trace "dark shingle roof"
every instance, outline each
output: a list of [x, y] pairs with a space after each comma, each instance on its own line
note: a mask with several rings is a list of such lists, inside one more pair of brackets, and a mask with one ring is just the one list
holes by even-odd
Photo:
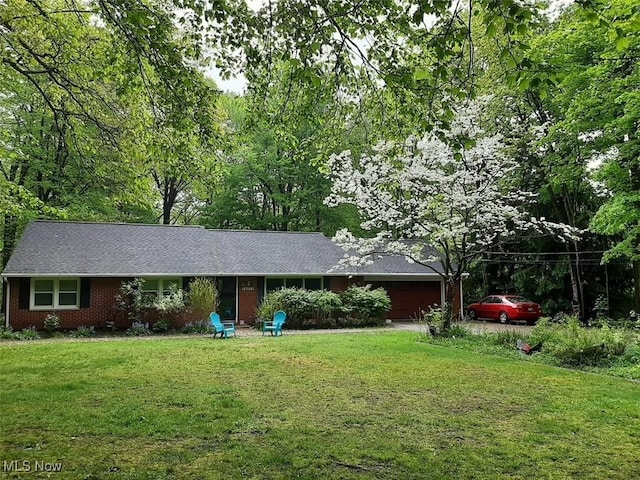
[[[186, 276], [209, 275], [338, 275], [341, 270], [333, 270], [343, 256], [343, 251], [328, 238], [319, 233], [304, 233], [261, 231], [207, 230], [201, 227], [102, 223], [35, 221], [28, 225], [4, 271], [5, 276], [65, 275], [82, 276], [112, 276], [117, 277], [165, 275]], [[352, 273], [374, 275], [432, 275], [433, 271], [417, 264], [410, 264], [400, 257], [386, 257], [364, 267], [350, 269]]]

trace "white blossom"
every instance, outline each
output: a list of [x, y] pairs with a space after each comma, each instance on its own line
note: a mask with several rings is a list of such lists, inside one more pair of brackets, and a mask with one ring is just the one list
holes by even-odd
[[526, 207], [535, 198], [535, 194], [513, 188], [513, 175], [518, 165], [505, 155], [501, 136], [486, 134], [479, 125], [482, 103], [475, 102], [461, 108], [449, 132], [442, 132], [447, 139], [465, 138], [473, 142], [457, 152], [452, 142], [444, 141], [432, 132], [419, 138], [409, 137], [403, 143], [382, 142], [372, 148], [372, 153], [355, 158], [349, 150], [330, 157], [327, 165], [333, 182], [331, 193], [325, 200], [326, 205], [354, 204], [363, 218], [362, 229], [377, 233], [369, 238], [358, 238], [346, 230], [338, 231], [333, 240], [347, 251], [340, 268], [363, 266], [382, 255], [402, 255], [410, 261], [425, 264], [439, 260], [444, 268], [443, 277], [455, 278], [484, 252], [503, 241], [524, 231], [545, 235], [552, 234], [560, 240], [575, 238], [578, 232], [568, 226], [529, 216]]

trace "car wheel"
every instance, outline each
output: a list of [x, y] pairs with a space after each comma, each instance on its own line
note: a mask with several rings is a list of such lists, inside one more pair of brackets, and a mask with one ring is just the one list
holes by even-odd
[[500, 312], [499, 316], [499, 320], [501, 324], [507, 324], [509, 323], [509, 319], [507, 314], [504, 312]]
[[470, 320], [477, 320], [477, 315], [475, 311], [476, 310], [470, 309], [468, 312], [468, 316]]

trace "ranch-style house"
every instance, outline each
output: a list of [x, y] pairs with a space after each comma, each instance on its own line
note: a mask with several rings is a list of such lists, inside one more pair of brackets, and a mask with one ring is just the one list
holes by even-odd
[[[17, 330], [33, 326], [41, 330], [47, 313], [55, 313], [60, 319], [62, 329], [73, 329], [83, 325], [101, 328], [113, 323], [122, 328], [129, 327], [127, 317], [115, 306], [122, 282], [139, 277], [144, 279], [145, 295], [164, 295], [171, 284], [188, 291], [190, 281], [198, 276], [216, 279], [220, 297], [218, 311], [223, 319], [241, 324], [252, 324], [256, 319], [256, 308], [267, 293], [282, 287], [293, 287], [342, 291], [354, 284], [386, 288], [393, 306], [387, 317], [390, 321], [418, 318], [419, 312], [444, 301], [444, 281], [433, 269], [407, 261], [401, 257], [384, 257], [367, 266], [335, 269], [345, 252], [322, 233], [307, 233], [239, 230], [211, 230], [196, 226], [175, 226], [140, 224], [72, 222], [37, 220], [27, 226], [3, 272], [5, 325]], [[462, 304], [462, 288], [458, 286], [453, 310], [459, 312]], [[179, 321], [185, 323], [196, 320], [187, 313], [180, 315]]]

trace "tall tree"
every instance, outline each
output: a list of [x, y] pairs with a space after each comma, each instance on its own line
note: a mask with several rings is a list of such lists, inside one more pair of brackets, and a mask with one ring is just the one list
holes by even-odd
[[339, 113], [340, 103], [321, 82], [316, 88], [310, 88], [293, 75], [290, 64], [284, 63], [278, 66], [279, 77], [271, 72], [271, 81], [251, 83], [246, 99], [229, 98], [224, 101], [231, 115], [227, 124], [227, 135], [232, 138], [223, 167], [223, 178], [211, 190], [202, 220], [205, 225], [226, 228], [250, 228], [257, 229], [322, 231], [333, 234], [341, 220], [348, 216], [346, 212], [337, 213], [323, 205], [322, 200], [329, 193], [330, 183], [320, 171], [322, 158], [338, 150], [337, 144], [347, 145], [354, 142], [354, 138], [348, 139]]
[[[531, 38], [527, 61], [519, 63], [520, 73], [517, 80], [509, 75], [516, 66], [495, 47], [491, 39], [476, 40], [478, 59], [485, 68], [478, 70], [479, 91], [492, 92], [494, 96], [493, 128], [504, 134], [511, 153], [521, 166], [521, 187], [540, 193], [537, 202], [531, 208], [533, 214], [570, 224], [584, 231], [579, 241], [556, 245], [537, 239], [529, 239], [506, 245], [486, 259], [484, 282], [495, 290], [517, 287], [520, 291], [546, 302], [546, 310], [552, 312], [570, 307], [569, 298], [583, 318], [587, 318], [598, 296], [611, 294], [619, 306], [618, 314], [622, 313], [625, 293], [629, 291], [628, 270], [618, 257], [615, 264], [604, 267], [597, 264], [598, 252], [608, 248], [612, 239], [588, 230], [593, 217], [605, 200], [602, 189], [588, 177], [595, 158], [610, 158], [605, 154], [614, 145], [630, 147], [634, 144], [635, 132], [631, 92], [638, 83], [637, 74], [619, 67], [632, 57], [635, 40], [630, 25], [636, 21], [629, 2], [619, 1], [598, 12], [587, 12], [575, 6], [568, 9], [555, 20], [543, 25]], [[621, 128], [611, 129], [612, 119], [621, 119]]]
[[[187, 164], [214, 135], [215, 122], [207, 113], [215, 99], [215, 87], [204, 80], [192, 60], [198, 49], [179, 34], [171, 6], [161, 2], [129, 2], [109, 1], [83, 2], [51, 0], [10, 0], [0, 7], [0, 31], [3, 47], [0, 53], [0, 81], [4, 91], [1, 119], [5, 134], [1, 158], [4, 180], [21, 188], [9, 192], [28, 192], [47, 205], [63, 210], [67, 218], [153, 221], [151, 158], [156, 172], [172, 181], [168, 162], [177, 162], [176, 155]], [[0, 224], [4, 240], [4, 259], [8, 257], [21, 220], [7, 211]], [[155, 132], [154, 142], [148, 142], [148, 132]]]
[[[442, 276], [446, 285], [447, 329], [450, 324], [455, 287], [469, 269], [486, 251], [523, 232], [554, 235], [562, 241], [576, 236], [575, 230], [565, 225], [550, 222], [544, 218], [532, 218], [525, 207], [534, 195], [514, 188], [512, 174], [516, 167], [515, 162], [505, 156], [499, 135], [485, 135], [479, 124], [480, 106], [475, 103], [460, 109], [450, 131], [426, 134], [423, 139], [411, 138], [402, 145], [389, 142], [380, 144], [374, 149], [375, 154], [353, 159], [349, 151], [332, 157], [330, 164], [333, 181], [332, 195], [327, 198], [328, 205], [355, 204], [364, 219], [361, 227], [372, 234], [367, 238], [357, 238], [346, 230], [339, 231], [335, 238], [347, 251], [343, 264], [354, 265], [371, 262], [379, 257], [392, 254], [403, 255], [410, 261], [424, 265]], [[440, 268], [432, 267], [431, 262], [439, 262]], [[460, 143], [463, 147], [451, 147]]]

